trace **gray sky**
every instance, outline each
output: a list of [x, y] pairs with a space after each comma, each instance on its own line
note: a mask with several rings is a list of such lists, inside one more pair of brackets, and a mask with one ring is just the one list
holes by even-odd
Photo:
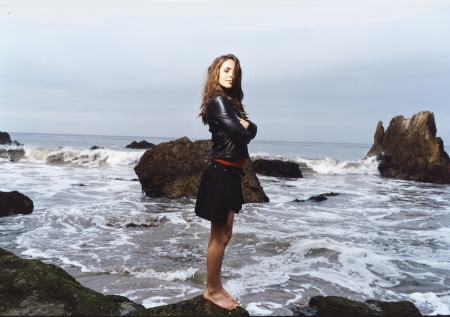
[[194, 139], [210, 138], [209, 132], [196, 117], [207, 68], [217, 55], [233, 53], [240, 59], [243, 71], [244, 103], [252, 121], [258, 125], [258, 140], [372, 143], [376, 125], [381, 119], [386, 129], [391, 118], [398, 114], [408, 117], [422, 110], [434, 111], [438, 133], [448, 147], [450, 140], [450, 1], [369, 1], [365, 0], [345, 1], [244, 0], [168, 1], [38, 1], [0, 1], [0, 131], [17, 132], [187, 137]]

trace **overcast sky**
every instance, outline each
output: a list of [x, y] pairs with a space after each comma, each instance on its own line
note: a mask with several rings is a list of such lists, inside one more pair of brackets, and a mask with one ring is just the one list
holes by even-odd
[[386, 129], [392, 117], [399, 115], [408, 117], [422, 110], [434, 111], [437, 127], [437, 135], [450, 145], [450, 1], [368, 1], [220, 0], [190, 1], [96, 1], [37, 1], [0, 1], [0, 131], [18, 132], [117, 135], [168, 137], [210, 138], [209, 132], [196, 117], [207, 68], [218, 55], [233, 53], [240, 59], [243, 72], [244, 103], [252, 121], [258, 125], [258, 140], [372, 143], [376, 125], [381, 119]]

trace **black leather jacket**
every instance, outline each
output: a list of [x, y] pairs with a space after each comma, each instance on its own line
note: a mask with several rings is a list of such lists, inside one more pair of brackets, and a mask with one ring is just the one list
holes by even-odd
[[247, 119], [249, 126], [246, 130], [239, 121], [236, 116], [243, 118], [241, 114], [231, 101], [224, 96], [219, 95], [207, 100], [206, 105], [206, 114], [207, 122], [209, 126], [209, 130], [212, 134], [211, 139], [213, 143], [211, 158], [221, 158], [225, 159], [230, 158], [249, 158], [249, 155], [247, 145], [256, 135], [257, 131], [257, 126]]

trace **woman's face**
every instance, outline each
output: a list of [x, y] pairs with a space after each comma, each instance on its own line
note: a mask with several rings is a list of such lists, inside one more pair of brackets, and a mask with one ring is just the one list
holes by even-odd
[[219, 77], [219, 83], [222, 87], [227, 88], [227, 89], [232, 88], [233, 84], [234, 76], [233, 77], [235, 65], [235, 61], [231, 59], [229, 59], [224, 62], [220, 68]]

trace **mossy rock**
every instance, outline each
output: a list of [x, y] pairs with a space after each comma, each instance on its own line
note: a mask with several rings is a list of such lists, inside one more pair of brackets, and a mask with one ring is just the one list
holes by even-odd
[[363, 303], [361, 302], [350, 300], [346, 298], [337, 296], [315, 296], [310, 299], [309, 303], [309, 307], [298, 309], [298, 316], [329, 317], [346, 317], [350, 316], [359, 317], [417, 317], [422, 316], [413, 303], [407, 301], [391, 302], [387, 302], [372, 300], [368, 300]]
[[83, 286], [64, 270], [54, 265], [44, 263], [38, 260], [21, 259], [12, 253], [0, 248], [0, 315], [29, 316], [43, 315], [48, 316], [60, 316], [77, 315], [81, 316], [112, 315], [122, 315], [134, 310], [143, 309], [142, 305], [137, 304], [125, 297], [116, 295], [104, 295]]
[[132, 312], [126, 316], [250, 316], [247, 310], [241, 307], [239, 307], [233, 310], [227, 310], [220, 308], [208, 301], [204, 300], [202, 295], [173, 304], [165, 305]]

